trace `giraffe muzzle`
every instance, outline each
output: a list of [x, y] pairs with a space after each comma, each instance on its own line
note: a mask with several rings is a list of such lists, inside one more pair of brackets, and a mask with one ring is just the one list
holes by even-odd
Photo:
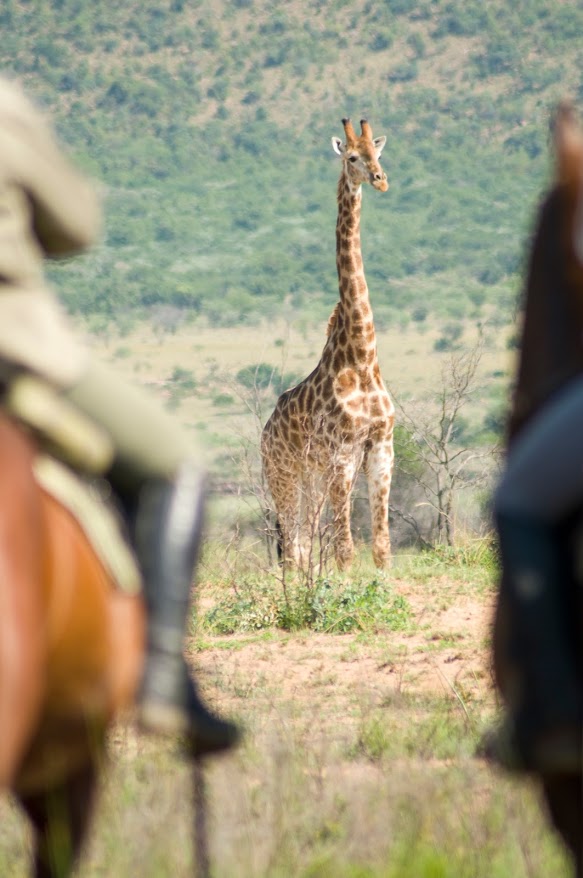
[[372, 175], [371, 183], [374, 188], [382, 192], [388, 191], [389, 185], [387, 178], [385, 173], [381, 174], [376, 174]]

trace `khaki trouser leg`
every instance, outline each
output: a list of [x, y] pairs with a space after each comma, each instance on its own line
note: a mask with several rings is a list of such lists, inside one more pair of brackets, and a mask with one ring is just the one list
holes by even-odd
[[143, 391], [120, 378], [114, 370], [99, 362], [92, 362], [86, 373], [74, 387], [64, 391], [64, 395], [80, 410], [97, 423], [109, 434], [115, 447], [115, 463], [116, 475], [131, 488], [153, 478], [172, 479], [183, 462], [196, 460], [196, 444], [164, 410], [156, 400], [152, 399]]
[[114, 372], [101, 364], [92, 364], [80, 382], [65, 394], [74, 405], [108, 432], [115, 447], [114, 465], [109, 475], [116, 491], [122, 490], [126, 500], [137, 502], [135, 530], [135, 548], [142, 571], [148, 616], [148, 647], [139, 701], [140, 723], [148, 730], [184, 735], [188, 752], [195, 757], [228, 749], [236, 743], [239, 733], [235, 725], [213, 714], [201, 700], [183, 657], [184, 633], [188, 622], [192, 580], [201, 538], [204, 498], [204, 469], [197, 463], [194, 444], [167, 414], [143, 393], [120, 380]]

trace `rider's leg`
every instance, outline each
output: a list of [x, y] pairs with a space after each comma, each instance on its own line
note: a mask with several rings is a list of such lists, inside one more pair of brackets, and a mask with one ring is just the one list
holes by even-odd
[[582, 699], [569, 627], [567, 594], [570, 574], [558, 526], [581, 502], [583, 491], [583, 450], [579, 444], [583, 424], [583, 385], [576, 384], [549, 406], [515, 442], [509, 456], [506, 470], [495, 498], [495, 521], [498, 532], [502, 567], [500, 600], [505, 602], [511, 618], [511, 637], [507, 659], [516, 671], [517, 691], [509, 693], [509, 717], [490, 742], [494, 757], [512, 767], [537, 768], [552, 771], [570, 771], [581, 767], [582, 739]]
[[153, 730], [185, 733], [194, 753], [214, 752], [232, 746], [239, 735], [236, 727], [212, 714], [204, 705], [189, 675], [183, 656], [183, 643], [189, 612], [193, 574], [198, 555], [203, 523], [204, 475], [202, 468], [195, 465], [193, 445], [170, 418], [144, 394], [120, 380], [118, 376], [104, 366], [94, 363], [80, 382], [66, 393], [69, 400], [103, 427], [112, 438], [117, 453], [108, 478], [131, 512], [134, 523], [135, 548], [143, 574], [148, 615], [148, 650], [140, 702], [142, 723]]
[[509, 714], [494, 740], [498, 749], [497, 757], [509, 767], [555, 771], [573, 771], [582, 766], [582, 706], [580, 686], [576, 673], [576, 662], [570, 642], [567, 600], [563, 590], [571, 580], [559, 535], [553, 527], [525, 516], [507, 515], [499, 512], [496, 517], [503, 574], [500, 589], [500, 599], [505, 601], [512, 627], [506, 660], [512, 665], [515, 690], [508, 693]]

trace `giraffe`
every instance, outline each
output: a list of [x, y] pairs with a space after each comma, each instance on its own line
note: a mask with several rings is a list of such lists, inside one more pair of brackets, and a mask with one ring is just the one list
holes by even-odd
[[351, 496], [358, 472], [362, 467], [368, 479], [371, 512], [374, 562], [381, 569], [390, 562], [388, 507], [394, 455], [393, 446], [394, 407], [382, 379], [378, 362], [375, 330], [361, 253], [360, 219], [363, 182], [384, 193], [388, 188], [387, 178], [378, 161], [387, 137], [373, 138], [369, 121], [361, 120], [361, 136], [357, 136], [350, 119], [342, 119], [347, 143], [332, 137], [333, 150], [343, 159], [337, 194], [336, 257], [340, 297], [329, 320], [325, 345], [318, 365], [302, 382], [281, 394], [260, 438], [265, 480], [272, 497], [283, 543], [283, 561], [301, 567], [307, 560], [324, 502], [328, 500], [332, 510], [334, 556], [338, 567], [344, 570], [353, 561], [354, 549], [350, 526]]

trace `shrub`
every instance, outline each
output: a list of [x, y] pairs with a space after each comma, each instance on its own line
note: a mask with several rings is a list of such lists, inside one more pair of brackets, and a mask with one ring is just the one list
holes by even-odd
[[426, 55], [426, 50], [425, 43], [421, 34], [414, 32], [407, 39], [407, 43], [414, 53], [416, 58], [422, 58]]
[[235, 402], [235, 398], [231, 394], [223, 393], [219, 393], [212, 397], [214, 398], [212, 400], [214, 406], [223, 407], [232, 406]]
[[272, 384], [277, 370], [272, 366], [263, 362], [255, 365], [244, 367], [237, 372], [236, 376], [237, 382], [247, 389], [251, 390], [255, 388], [260, 390], [264, 390]]
[[410, 624], [411, 612], [407, 600], [394, 592], [387, 582], [379, 579], [342, 581], [330, 578], [318, 580], [312, 589], [296, 582], [277, 589], [266, 577], [248, 577], [237, 583], [237, 589], [221, 599], [203, 618], [204, 627], [214, 633], [221, 634], [275, 628], [292, 631], [307, 628], [320, 632], [339, 633], [362, 630], [402, 630]]
[[434, 342], [434, 350], [441, 352], [455, 350], [456, 344], [460, 338], [463, 332], [463, 326], [458, 323], [451, 323], [443, 327], [441, 337]]
[[520, 54], [515, 40], [509, 34], [497, 34], [488, 38], [484, 51], [475, 56], [474, 62], [479, 74], [482, 78], [511, 71], [518, 63], [520, 59]]
[[377, 28], [373, 37], [369, 43], [369, 48], [373, 51], [377, 52], [380, 51], [384, 51], [390, 48], [393, 43], [393, 36], [388, 30]]
[[389, 82], [407, 82], [416, 79], [418, 75], [418, 66], [416, 60], [405, 62], [398, 65], [388, 74], [388, 78]]
[[236, 378], [239, 383], [248, 390], [265, 390], [271, 387], [278, 396], [284, 390], [296, 384], [301, 379], [296, 372], [283, 372], [279, 369], [266, 363], [262, 362], [257, 364], [245, 367], [238, 371]]

